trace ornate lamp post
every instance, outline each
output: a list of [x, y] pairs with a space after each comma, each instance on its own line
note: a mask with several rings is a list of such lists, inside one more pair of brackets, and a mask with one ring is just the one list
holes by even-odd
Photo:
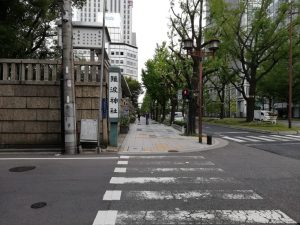
[[[198, 86], [199, 96], [199, 113], [198, 118], [199, 116], [198, 123], [198, 131], [199, 143], [202, 143], [202, 117], [203, 97], [203, 77], [202, 72], [203, 70], [202, 65], [203, 57], [209, 55], [214, 55], [215, 51], [219, 48], [219, 43], [221, 42], [217, 39], [213, 39], [209, 41], [202, 44], [200, 50], [194, 50], [195, 48], [193, 44], [193, 40], [191, 39], [187, 39], [183, 40], [184, 45], [184, 49], [186, 49], [189, 56], [190, 55], [198, 59], [199, 61], [199, 82]], [[206, 45], [210, 51], [208, 51], [208, 52], [203, 49]]]

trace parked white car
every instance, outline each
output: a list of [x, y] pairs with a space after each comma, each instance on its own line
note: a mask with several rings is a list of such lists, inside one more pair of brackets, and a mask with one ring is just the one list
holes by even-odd
[[184, 116], [183, 118], [182, 112], [175, 112], [174, 118], [174, 122], [175, 121], [183, 122], [184, 120]]

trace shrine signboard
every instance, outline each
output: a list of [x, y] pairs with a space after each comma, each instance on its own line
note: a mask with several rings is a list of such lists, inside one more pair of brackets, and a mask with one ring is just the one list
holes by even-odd
[[108, 98], [109, 104], [108, 110], [109, 112], [109, 118], [114, 119], [112, 118], [116, 119], [119, 118], [119, 111], [120, 93], [120, 74], [116, 72], [110, 72], [109, 77], [109, 100]]

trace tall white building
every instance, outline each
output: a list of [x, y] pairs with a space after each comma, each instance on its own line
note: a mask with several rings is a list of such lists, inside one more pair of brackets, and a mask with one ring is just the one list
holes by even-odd
[[[120, 27], [122, 35], [120, 41], [132, 45], [136, 45], [132, 41], [134, 34], [132, 34], [132, 16], [133, 0], [106, 0], [107, 5], [106, 6], [107, 13], [120, 14]], [[85, 5], [80, 9], [75, 10], [74, 14], [74, 18], [76, 21], [87, 22], [96, 22], [100, 18], [103, 11], [103, 0], [87, 0]]]
[[[120, 67], [123, 75], [131, 77], [137, 80], [138, 78], [138, 49], [136, 45], [136, 34], [132, 32], [132, 16], [133, 0], [106, 0], [106, 10], [105, 23], [108, 28], [111, 39], [110, 47], [108, 53], [110, 57], [111, 65], [114, 66]], [[87, 22], [102, 23], [103, 13], [103, 0], [86, 0], [86, 4], [80, 9], [75, 10], [73, 17], [75, 21]]]

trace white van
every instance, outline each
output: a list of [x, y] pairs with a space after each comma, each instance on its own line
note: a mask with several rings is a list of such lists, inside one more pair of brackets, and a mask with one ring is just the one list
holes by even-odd
[[276, 123], [277, 118], [277, 114], [270, 111], [264, 110], [254, 110], [254, 120], [264, 121], [268, 121], [274, 123]]

